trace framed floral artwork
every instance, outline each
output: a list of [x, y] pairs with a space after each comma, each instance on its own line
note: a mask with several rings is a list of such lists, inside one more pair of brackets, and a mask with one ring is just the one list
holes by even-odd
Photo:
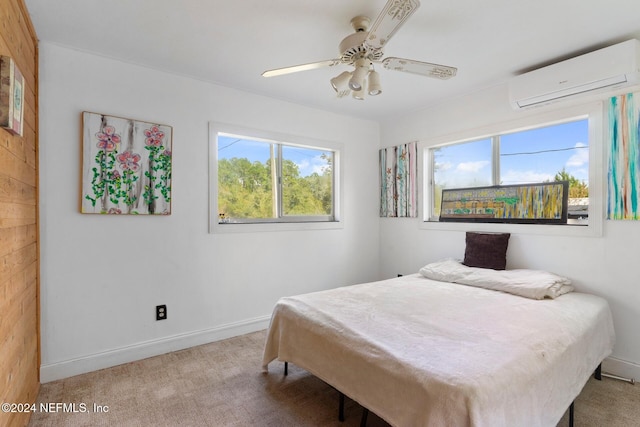
[[82, 112], [82, 145], [83, 149], [81, 213], [118, 214], [170, 215], [171, 211], [172, 139], [172, 127], [165, 125], [88, 112]]
[[22, 74], [12, 58], [5, 56], [0, 56], [0, 125], [12, 133], [21, 136], [23, 133], [24, 120], [23, 122], [25, 80]]

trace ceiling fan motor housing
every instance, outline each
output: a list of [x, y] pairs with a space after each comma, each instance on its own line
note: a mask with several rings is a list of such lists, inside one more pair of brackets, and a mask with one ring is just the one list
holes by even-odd
[[354, 64], [357, 59], [364, 58], [369, 59], [371, 62], [380, 60], [383, 54], [382, 50], [378, 48], [373, 49], [366, 45], [365, 42], [369, 32], [357, 32], [348, 36], [340, 42], [339, 49], [341, 54], [340, 61], [346, 64]]
[[340, 59], [342, 63], [354, 65], [356, 60], [363, 58], [370, 60], [371, 62], [379, 60], [383, 54], [381, 48], [372, 48], [364, 43], [369, 34], [368, 31], [370, 24], [370, 18], [361, 15], [355, 17], [351, 20], [351, 24], [356, 32], [343, 39], [339, 45]]

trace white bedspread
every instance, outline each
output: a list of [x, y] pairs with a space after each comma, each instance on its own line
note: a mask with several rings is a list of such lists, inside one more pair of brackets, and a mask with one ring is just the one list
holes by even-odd
[[396, 426], [517, 427], [555, 426], [597, 366], [613, 350], [614, 334], [610, 310], [605, 300], [595, 296], [574, 292], [554, 299], [534, 300], [485, 289], [427, 279], [418, 274], [403, 277], [280, 299], [274, 310], [263, 357], [263, 369], [276, 358], [302, 367]]

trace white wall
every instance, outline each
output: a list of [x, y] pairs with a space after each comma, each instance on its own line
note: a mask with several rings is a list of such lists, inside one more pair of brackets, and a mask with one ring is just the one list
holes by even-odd
[[[529, 268], [549, 270], [572, 278], [578, 290], [601, 295], [607, 299], [613, 312], [617, 341], [613, 355], [603, 365], [604, 369], [622, 376], [640, 378], [640, 343], [636, 326], [640, 324], [640, 287], [637, 270], [640, 245], [640, 221], [604, 221], [601, 235], [588, 237], [561, 235], [553, 232], [541, 234], [523, 231], [523, 226], [516, 227], [502, 224], [482, 225], [482, 229], [508, 231], [512, 232], [507, 257], [507, 268]], [[499, 85], [427, 110], [416, 112], [407, 116], [392, 118], [381, 124], [381, 146], [390, 146], [418, 139], [428, 147], [432, 141], [440, 141], [450, 135], [479, 132], [496, 125], [506, 127], [529, 116], [555, 114], [568, 108], [558, 105], [521, 112], [512, 111], [509, 106], [506, 85]], [[478, 229], [481, 225], [469, 225], [465, 228], [442, 224], [425, 229], [421, 214], [419, 219], [380, 219], [381, 277], [391, 277], [398, 273], [413, 273], [427, 263], [447, 257], [464, 258], [464, 230]], [[604, 165], [599, 172], [601, 181], [605, 180], [606, 172]], [[579, 107], [579, 102], [573, 101], [571, 108]], [[604, 217], [604, 210], [599, 214]]]
[[[380, 143], [379, 124], [319, 111], [42, 42], [40, 46], [40, 191], [42, 382], [48, 381], [266, 327], [273, 305], [279, 297], [376, 279], [379, 248], [377, 183], [377, 151]], [[213, 120], [344, 144], [344, 227], [340, 229], [229, 234], [208, 234], [208, 122]], [[80, 214], [81, 112], [85, 110], [173, 126], [173, 156], [172, 215], [161, 217], [110, 216]], [[168, 320], [155, 322], [155, 305], [168, 304]]]
[[[339, 116], [45, 43], [40, 45], [40, 193], [42, 382], [52, 380], [266, 327], [274, 302], [281, 296], [317, 290], [334, 285], [356, 283], [413, 272], [426, 263], [446, 256], [461, 257], [464, 252], [464, 231], [422, 228], [420, 219], [378, 219], [377, 148], [418, 140], [425, 142], [538, 113], [511, 111], [506, 101], [506, 87], [498, 86], [427, 110], [377, 123]], [[208, 234], [208, 122], [213, 120], [344, 144], [344, 228], [335, 230]], [[81, 149], [80, 114], [83, 110], [172, 125], [174, 168], [172, 216], [163, 217], [104, 216], [79, 214]], [[509, 245], [508, 266], [547, 269], [571, 277], [580, 290], [605, 296], [612, 307], [618, 340], [614, 353], [604, 367], [619, 375], [640, 377], [640, 344], [634, 326], [640, 323], [640, 292], [634, 271], [640, 242], [640, 222], [605, 221], [601, 237], [576, 237], [513, 232]], [[168, 320], [156, 322], [154, 310], [157, 304], [168, 304]]]

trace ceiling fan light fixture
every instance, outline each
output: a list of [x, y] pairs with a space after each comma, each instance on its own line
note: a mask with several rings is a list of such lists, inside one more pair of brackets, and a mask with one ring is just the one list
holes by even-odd
[[359, 91], [363, 88], [363, 83], [369, 70], [369, 63], [365, 58], [361, 58], [355, 61], [355, 69], [351, 78], [349, 81], [349, 86], [351, 90], [355, 91]]
[[357, 91], [352, 91], [352, 98], [358, 100], [363, 101], [365, 98], [366, 91], [364, 90], [361, 90]]
[[331, 85], [336, 92], [338, 97], [339, 98], [343, 97], [349, 94], [350, 90], [349, 85], [349, 80], [351, 79], [352, 73], [347, 71], [345, 71], [330, 80]]
[[378, 73], [374, 70], [369, 73], [368, 80], [368, 94], [372, 96], [378, 95], [382, 93], [382, 89], [380, 81], [380, 77]]

